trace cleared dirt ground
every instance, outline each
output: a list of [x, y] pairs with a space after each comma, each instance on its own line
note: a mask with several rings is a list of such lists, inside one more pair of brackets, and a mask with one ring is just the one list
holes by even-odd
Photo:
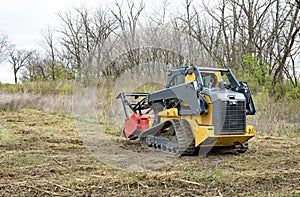
[[[300, 138], [298, 133], [290, 133], [286, 135], [268, 135], [260, 133], [252, 140], [248, 151], [244, 154], [236, 154], [229, 152], [214, 151], [205, 157], [191, 156], [184, 156], [157, 170], [151, 170], [135, 172], [116, 169], [102, 163], [88, 150], [83, 142], [79, 137], [72, 117], [46, 113], [40, 110], [24, 108], [16, 111], [0, 111], [0, 196], [135, 196], [300, 196]], [[139, 145], [119, 139], [120, 146], [130, 149]]]

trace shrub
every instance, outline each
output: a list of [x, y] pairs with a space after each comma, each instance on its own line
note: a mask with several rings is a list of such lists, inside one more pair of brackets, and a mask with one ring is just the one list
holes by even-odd
[[57, 94], [71, 95], [73, 92], [73, 85], [69, 83], [64, 83], [61, 85], [56, 87]]

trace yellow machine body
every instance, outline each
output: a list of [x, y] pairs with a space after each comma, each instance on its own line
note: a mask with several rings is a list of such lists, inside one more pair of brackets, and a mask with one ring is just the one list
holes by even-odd
[[[117, 98], [121, 99], [125, 113], [126, 118], [123, 132], [125, 137], [130, 140], [139, 139], [141, 145], [164, 151], [181, 155], [184, 154], [194, 154], [199, 149], [194, 147], [213, 147], [218, 146], [233, 147], [239, 152], [245, 152], [248, 148], [248, 140], [255, 136], [255, 132], [252, 126], [246, 124], [246, 115], [254, 115], [256, 111], [249, 86], [246, 82], [239, 82], [234, 76], [230, 68], [220, 68], [198, 67], [192, 66], [175, 68], [169, 71], [165, 88], [156, 92], [148, 93], [131, 92], [127, 93], [120, 93]], [[128, 107], [133, 114], [130, 116], [128, 112]], [[129, 101], [128, 96], [137, 102]]]
[[[208, 113], [204, 115], [200, 115], [198, 116], [194, 115], [188, 116], [178, 116], [178, 109], [174, 108], [166, 109], [158, 113], [160, 117], [162, 122], [173, 119], [184, 119], [188, 121], [190, 125], [193, 132], [194, 137], [195, 147], [202, 146], [233, 146], [239, 144], [243, 144], [256, 135], [253, 126], [249, 125], [246, 126], [246, 130], [244, 134], [227, 134], [215, 135], [212, 117], [212, 106], [213, 104], [209, 96], [205, 95], [206, 99], [208, 103]], [[213, 84], [212, 83], [212, 88], [215, 88], [223, 79], [219, 72], [207, 71], [203, 74], [212, 76], [215, 80]], [[195, 75], [196, 74], [192, 73], [185, 76], [185, 82], [190, 82], [195, 80]], [[183, 102], [182, 105], [186, 105]]]

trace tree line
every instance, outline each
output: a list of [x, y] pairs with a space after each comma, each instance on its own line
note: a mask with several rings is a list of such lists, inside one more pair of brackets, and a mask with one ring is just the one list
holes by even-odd
[[43, 45], [44, 51], [37, 51], [19, 50], [10, 46], [6, 35], [0, 34], [0, 61], [6, 59], [12, 65], [16, 84], [21, 76], [20, 81], [52, 80], [82, 78], [99, 78], [103, 76], [116, 77], [129, 68], [135, 67], [141, 63], [157, 61], [172, 66], [176, 66], [194, 64], [200, 66], [217, 66], [221, 67], [228, 66], [254, 81], [256, 86], [282, 87], [282, 85], [287, 83], [293, 88], [299, 88], [300, 38], [300, 19], [299, 14], [300, 0], [220, 0], [214, 3], [209, 3], [205, 1], [185, 0], [177, 12], [170, 9], [171, 2], [164, 1], [159, 9], [149, 12], [146, 8], [146, 3], [128, 0], [122, 3], [115, 2], [114, 8], [90, 10], [84, 7], [77, 8], [58, 14], [62, 26], [54, 28], [49, 27], [43, 32], [44, 41]]

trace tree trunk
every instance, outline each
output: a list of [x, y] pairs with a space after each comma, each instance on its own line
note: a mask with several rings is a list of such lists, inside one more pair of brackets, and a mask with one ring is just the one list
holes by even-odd
[[17, 69], [14, 68], [14, 79], [16, 85], [18, 83], [17, 74]]

